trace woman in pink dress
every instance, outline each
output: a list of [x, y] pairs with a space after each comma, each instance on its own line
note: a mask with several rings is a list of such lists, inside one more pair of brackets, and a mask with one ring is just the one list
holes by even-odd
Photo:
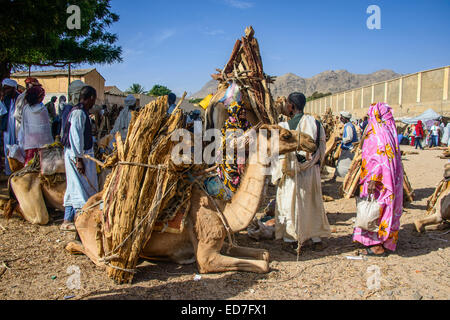
[[373, 195], [381, 206], [378, 232], [372, 232], [356, 228], [354, 231], [354, 241], [362, 244], [367, 247], [367, 255], [374, 256], [387, 256], [387, 250], [394, 252], [396, 250], [400, 225], [400, 220], [403, 210], [403, 168], [395, 123], [391, 107], [384, 103], [378, 103], [371, 106], [368, 113], [369, 117], [369, 123], [366, 129], [362, 142], [362, 170], [360, 183], [361, 185], [360, 197], [363, 198]]

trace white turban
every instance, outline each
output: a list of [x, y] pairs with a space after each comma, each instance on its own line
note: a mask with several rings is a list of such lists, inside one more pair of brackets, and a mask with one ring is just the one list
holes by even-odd
[[70, 103], [73, 105], [77, 105], [79, 102], [79, 98], [82, 88], [86, 86], [87, 85], [80, 80], [76, 80], [72, 82], [71, 82], [68, 88], [69, 102]]
[[127, 96], [124, 102], [126, 107], [130, 107], [135, 105], [137, 101], [135, 97], [132, 95], [128, 95], [130, 96]]
[[72, 82], [71, 82], [68, 88], [68, 93], [71, 94], [80, 93], [82, 88], [87, 85], [80, 80], [76, 80]]
[[344, 111], [340, 113], [342, 117], [343, 117], [350, 120], [352, 118], [352, 114], [348, 112]]
[[17, 82], [14, 80], [7, 78], [5, 78], [2, 83], [2, 86], [7, 86], [15, 88], [17, 88]]

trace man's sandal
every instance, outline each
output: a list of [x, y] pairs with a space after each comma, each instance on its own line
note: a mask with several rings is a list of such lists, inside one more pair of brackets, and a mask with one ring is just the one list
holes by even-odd
[[76, 232], [76, 229], [75, 224], [71, 223], [63, 223], [60, 228], [61, 231], [72, 232]]

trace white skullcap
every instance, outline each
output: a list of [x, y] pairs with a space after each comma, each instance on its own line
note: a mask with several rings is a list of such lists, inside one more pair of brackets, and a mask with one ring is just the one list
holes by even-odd
[[17, 82], [14, 80], [7, 78], [5, 78], [2, 83], [2, 86], [7, 86], [17, 88]]
[[340, 113], [342, 117], [343, 117], [350, 120], [352, 118], [352, 114], [348, 112], [344, 111]]
[[134, 106], [135, 105], [137, 101], [135, 97], [132, 95], [128, 95], [130, 96], [127, 96], [124, 102], [126, 107]]
[[87, 85], [80, 80], [76, 80], [72, 82], [71, 82], [68, 88], [68, 92], [69, 94], [73, 94], [80, 93], [82, 88], [86, 86]]

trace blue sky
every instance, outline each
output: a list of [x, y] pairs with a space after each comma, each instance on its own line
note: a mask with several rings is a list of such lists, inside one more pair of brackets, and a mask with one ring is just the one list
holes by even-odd
[[[119, 35], [119, 43], [123, 49], [123, 63], [95, 66], [106, 79], [106, 85], [116, 85], [124, 91], [133, 83], [139, 83], [149, 90], [154, 84], [166, 85], [178, 95], [185, 90], [191, 94], [196, 92], [208, 81], [217, 68], [222, 68], [227, 61], [236, 40], [243, 35], [246, 26], [253, 25], [260, 44], [265, 72], [271, 75], [280, 75], [291, 72], [303, 77], [311, 77], [323, 71], [345, 69], [354, 73], [369, 73], [382, 69], [389, 69], [405, 74], [450, 64], [450, 0], [423, 0], [417, 1], [395, 0], [382, 1], [372, 0], [319, 0], [313, 1], [293, 0], [112, 0], [112, 10], [120, 15], [120, 20], [110, 30]], [[381, 8], [381, 30], [369, 30], [365, 24], [370, 15], [365, 11], [373, 3]]]

